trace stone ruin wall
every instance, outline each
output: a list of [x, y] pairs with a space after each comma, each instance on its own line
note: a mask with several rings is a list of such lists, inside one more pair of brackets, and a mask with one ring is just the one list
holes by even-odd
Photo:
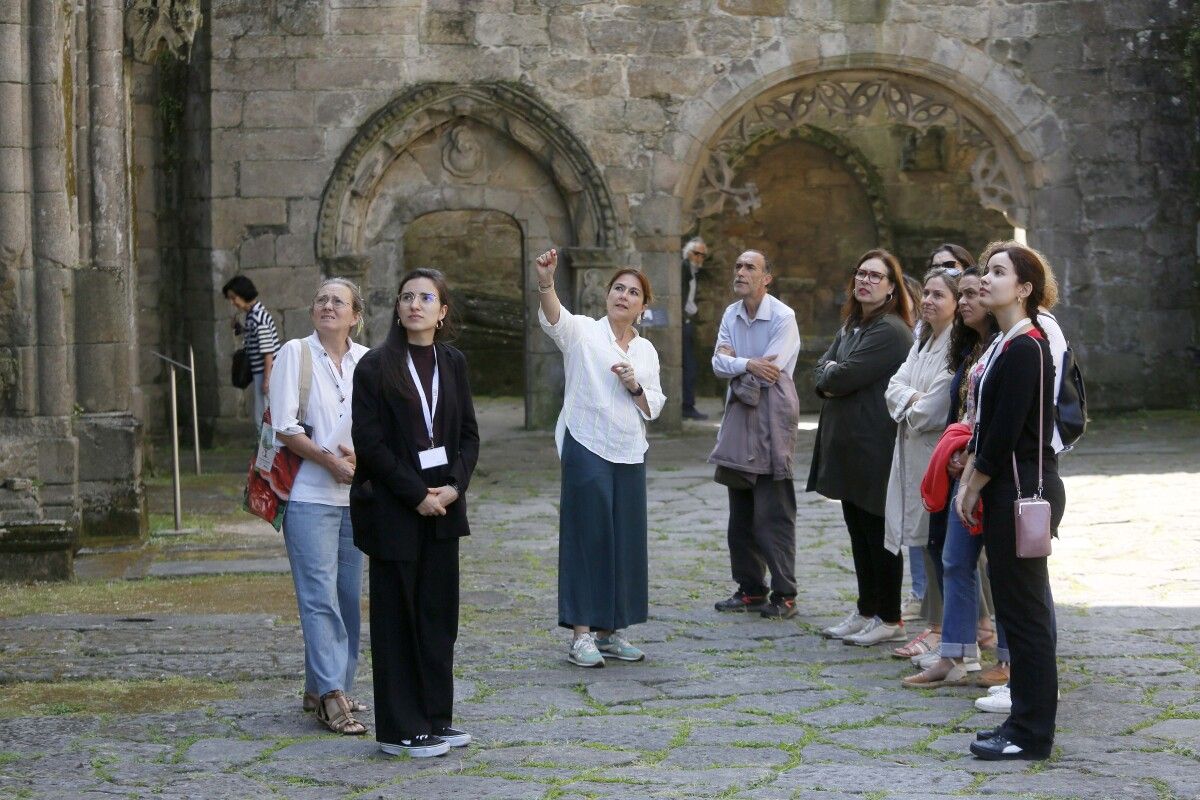
[[[451, 214], [486, 210], [464, 224], [523, 234], [515, 244], [501, 232], [502, 270], [550, 243], [567, 243], [573, 259], [563, 279], [575, 305], [591, 302], [585, 289], [615, 263], [635, 262], [651, 273], [671, 325], [647, 330], [661, 352], [668, 395], [678, 395], [678, 247], [687, 233], [713, 231], [717, 253], [770, 234], [788, 271], [779, 283], [806, 311], [808, 345], [826, 338], [835, 283], [827, 273], [848, 257], [818, 236], [778, 231], [780, 202], [813, 215], [813, 198], [828, 190], [830, 227], [848, 240], [889, 239], [911, 265], [936, 236], [963, 236], [973, 248], [1016, 224], [1053, 262], [1064, 289], [1061, 317], [1083, 357], [1094, 407], [1179, 406], [1196, 402], [1197, 299], [1195, 183], [1196, 87], [1185, 77], [1183, 40], [1194, 27], [1191, 3], [1180, 0], [1009, 2], [1002, 0], [646, 0], [624, 3], [539, 0], [186, 0], [63, 6], [38, 0], [0, 0], [0, 313], [0, 522], [55, 519], [99, 533], [141, 527], [141, 429], [164, 436], [164, 373], [152, 350], [180, 356], [189, 342], [197, 352], [204, 434], [245, 432], [243, 397], [226, 383], [231, 341], [220, 284], [241, 270], [256, 280], [287, 337], [307, 332], [305, 306], [320, 271], [354, 275], [367, 285], [376, 337], [399, 269], [434, 249]], [[525, 372], [533, 388], [528, 421], [543, 426], [555, 411], [556, 358], [530, 324], [534, 301], [524, 275]], [[479, 299], [480, 318], [511, 344], [513, 311]], [[708, 272], [702, 297], [716, 313], [726, 290], [718, 272]], [[158, 58], [195, 34], [182, 62]], [[678, 425], [678, 408], [670, 403], [662, 427]], [[935, 215], [926, 199], [935, 193], [946, 202]], [[460, 134], [471, 125], [477, 151]]]

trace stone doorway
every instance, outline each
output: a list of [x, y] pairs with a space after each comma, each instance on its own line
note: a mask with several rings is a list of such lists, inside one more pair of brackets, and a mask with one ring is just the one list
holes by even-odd
[[[819, 408], [809, 377], [812, 365], [828, 346], [839, 323], [850, 271], [861, 252], [882, 246], [898, 254], [907, 274], [922, 278], [930, 250], [944, 242], [956, 242], [976, 254], [990, 241], [1010, 238], [1025, 218], [1024, 192], [1008, 145], [969, 104], [937, 86], [901, 74], [846, 73], [806, 77], [770, 90], [737, 113], [715, 136], [691, 197], [698, 230], [716, 256], [708, 276], [712, 292], [699, 336], [701, 342], [714, 342], [721, 308], [731, 300], [727, 280], [733, 259], [745, 248], [764, 249], [775, 265], [775, 293], [795, 309], [804, 345], [795, 375], [803, 409]], [[716, 379], [706, 391], [720, 392]]]
[[405, 228], [403, 244], [406, 264], [409, 268], [429, 266], [442, 270], [447, 276], [453, 296], [457, 337], [452, 343], [466, 354], [472, 391], [477, 396], [522, 396], [525, 389], [524, 349], [525, 321], [523, 299], [523, 235], [520, 227], [512, 217], [496, 211], [478, 210], [456, 210], [429, 213], [414, 220]]

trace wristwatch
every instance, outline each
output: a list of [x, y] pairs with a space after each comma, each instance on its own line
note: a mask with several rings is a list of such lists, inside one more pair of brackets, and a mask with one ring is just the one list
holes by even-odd
[[644, 388], [639, 384], [636, 391], [631, 391], [630, 394], [634, 397], [641, 396], [644, 392]]

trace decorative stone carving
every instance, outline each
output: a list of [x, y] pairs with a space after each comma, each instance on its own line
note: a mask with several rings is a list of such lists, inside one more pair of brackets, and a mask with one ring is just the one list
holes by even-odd
[[840, 131], [881, 110], [890, 121], [924, 131], [936, 125], [956, 132], [959, 145], [972, 147], [978, 152], [971, 170], [974, 186], [984, 207], [1002, 212], [1013, 224], [1025, 225], [1028, 204], [1015, 177], [1018, 162], [1004, 142], [986, 132], [991, 128], [950, 91], [905, 75], [849, 72], [811, 76], [784, 84], [753, 102], [725, 126], [711, 146], [693, 197], [692, 211], [698, 219], [718, 214], [729, 199], [734, 202], [739, 214], [748, 214], [761, 203], [754, 185], [736, 185], [736, 171], [748, 148], [768, 134], [781, 135], [805, 125], [823, 129]]
[[[522, 88], [508, 84], [425, 84], [413, 88], [393, 100], [364, 124], [339, 159], [322, 199], [317, 229], [316, 253], [322, 259], [365, 252], [367, 212], [375, 195], [374, 189], [392, 163], [408, 146], [429, 131], [465, 118], [490, 126], [519, 142], [555, 179], [572, 218], [570, 222], [580, 246], [606, 249], [616, 247], [617, 229], [611, 195], [585, 147], [555, 113]], [[443, 163], [451, 174], [471, 166], [470, 147], [461, 139], [443, 151]]]
[[477, 172], [483, 162], [483, 152], [473, 133], [467, 125], [461, 123], [450, 129], [447, 135], [445, 144], [442, 151], [442, 162], [445, 169], [452, 174], [460, 178], [467, 178]]
[[134, 58], [143, 62], [150, 63], [155, 59], [163, 46], [175, 57], [181, 59], [190, 58], [191, 45], [203, 20], [200, 0], [125, 0], [125, 33], [131, 44]]
[[599, 269], [592, 268], [584, 271], [582, 277], [578, 305], [578, 313], [595, 318], [602, 316], [606, 313], [606, 293], [604, 279], [604, 273]]

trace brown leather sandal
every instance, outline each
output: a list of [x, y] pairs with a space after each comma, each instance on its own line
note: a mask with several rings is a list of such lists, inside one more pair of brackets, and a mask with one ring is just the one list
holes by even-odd
[[341, 690], [334, 690], [320, 697], [320, 702], [316, 710], [317, 719], [327, 726], [333, 732], [344, 735], [362, 735], [367, 733], [367, 728], [353, 717], [353, 712], [347, 698]]
[[[316, 710], [319, 704], [319, 698], [317, 694], [309, 692], [305, 692], [303, 698], [302, 707], [305, 712], [312, 712]], [[348, 696], [346, 698], [350, 705], [350, 710], [355, 713], [364, 713], [370, 711], [370, 707], [362, 702]]]

